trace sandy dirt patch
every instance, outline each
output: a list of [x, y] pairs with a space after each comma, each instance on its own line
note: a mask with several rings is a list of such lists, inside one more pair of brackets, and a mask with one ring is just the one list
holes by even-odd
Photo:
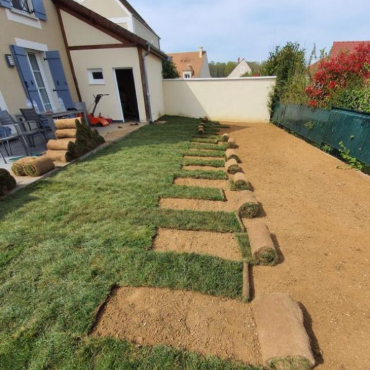
[[160, 199], [159, 206], [166, 209], [186, 210], [190, 210], [216, 212], [222, 211], [225, 212], [233, 212], [238, 210], [238, 206], [242, 198], [243, 200], [243, 193], [236, 191], [227, 191], [226, 189], [225, 193], [226, 201], [215, 201], [196, 199], [188, 199], [168, 198], [164, 198]]
[[251, 306], [238, 301], [208, 296], [193, 292], [173, 291], [166, 289], [121, 287], [114, 292], [100, 314], [96, 325], [92, 333], [93, 336], [110, 337], [127, 340], [142, 345], [167, 345], [196, 352], [202, 355], [213, 355], [221, 358], [238, 360], [245, 363], [257, 365], [262, 363], [257, 333]]
[[227, 190], [230, 188], [229, 181], [227, 180], [210, 180], [204, 179], [182, 178], [176, 178], [174, 182], [175, 185], [200, 187], [205, 188], [218, 188], [223, 190]]
[[219, 257], [223, 259], [238, 261], [242, 261], [242, 256], [237, 241], [232, 233], [202, 232], [204, 231], [190, 231], [166, 229], [160, 228], [154, 241], [153, 249], [158, 252], [172, 251], [180, 253], [194, 253], [203, 255], [207, 255]]
[[324, 363], [318, 365], [317, 370], [370, 370], [370, 250], [369, 245], [370, 215], [370, 178], [351, 169], [346, 169], [343, 163], [299, 139], [270, 124], [255, 124], [230, 124], [231, 129], [223, 130], [236, 138], [239, 145], [238, 153], [243, 161], [241, 165], [254, 187], [257, 198], [263, 205], [266, 215], [265, 220], [280, 247], [284, 260], [275, 268], [261, 267], [253, 269], [255, 295], [271, 292], [288, 292], [296, 300], [302, 303], [309, 314], [313, 330], [319, 346], [313, 344], [317, 355], [321, 350]]

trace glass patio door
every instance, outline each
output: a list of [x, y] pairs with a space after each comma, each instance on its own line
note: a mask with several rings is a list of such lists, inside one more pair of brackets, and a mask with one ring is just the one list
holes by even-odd
[[40, 110], [48, 111], [52, 111], [53, 109], [48, 93], [40, 67], [36, 54], [32, 53], [28, 53], [28, 57], [30, 62], [32, 72], [34, 76], [34, 78], [36, 82], [37, 88], [41, 97], [43, 107], [39, 107]]

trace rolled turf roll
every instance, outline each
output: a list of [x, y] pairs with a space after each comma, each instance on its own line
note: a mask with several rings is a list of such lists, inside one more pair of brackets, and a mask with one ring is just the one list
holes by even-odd
[[232, 174], [236, 174], [236, 173], [241, 171], [241, 169], [238, 165], [237, 161], [234, 159], [229, 159], [225, 164], [225, 166], [227, 173]]
[[52, 161], [57, 162], [62, 162], [64, 163], [69, 162], [73, 159], [70, 153], [66, 150], [48, 150], [46, 153], [46, 157], [51, 159]]
[[15, 176], [19, 176], [19, 177], [23, 176], [27, 176], [26, 175], [24, 168], [27, 163], [37, 158], [35, 157], [25, 157], [21, 159], [20, 159], [12, 164], [11, 170], [14, 174]]
[[25, 171], [26, 175], [33, 177], [37, 177], [42, 175], [55, 169], [55, 165], [51, 159], [45, 156], [43, 156], [29, 162], [25, 165]]
[[76, 121], [80, 122], [81, 124], [81, 117], [77, 118], [63, 119], [59, 119], [55, 121], [55, 125], [58, 130], [67, 129], [76, 129]]
[[251, 190], [251, 185], [247, 180], [245, 174], [241, 172], [237, 172], [239, 173], [236, 173], [233, 180], [234, 182], [234, 190], [242, 191], [240, 190]]
[[198, 134], [199, 134], [203, 135], [205, 132], [203, 128], [202, 127], [198, 127], [198, 131], [197, 129]]
[[227, 144], [227, 147], [231, 149], [233, 149], [237, 148], [236, 140], [232, 138], [229, 138], [229, 140]]
[[69, 144], [70, 142], [75, 143], [77, 139], [73, 138], [66, 138], [68, 139], [50, 140], [49, 140], [47, 144], [47, 148], [50, 150], [68, 150]]
[[222, 135], [222, 140], [220, 141], [227, 142], [228, 142], [229, 138], [229, 135], [225, 133], [225, 134]]
[[60, 130], [56, 130], [55, 135], [57, 139], [74, 138], [76, 138], [77, 130], [78, 129], [62, 129]]
[[240, 199], [237, 205], [237, 209], [239, 214], [241, 218], [253, 218], [258, 214], [259, 210], [259, 205], [254, 195], [251, 191], [246, 190], [240, 192]]
[[253, 309], [256, 321], [258, 334], [264, 365], [275, 369], [292, 370], [307, 370], [312, 368], [315, 364], [315, 360], [311, 349], [309, 337], [304, 326], [304, 319], [302, 311], [298, 303], [291, 298], [288, 294], [282, 293], [274, 293], [260, 296], [256, 299]]
[[278, 255], [274, 244], [271, 237], [270, 232], [266, 224], [262, 222], [253, 223], [247, 227], [247, 231], [249, 239], [250, 244], [251, 252], [257, 263], [261, 265], [265, 265], [272, 266], [277, 264], [278, 260]]
[[12, 175], [6, 170], [4, 169], [0, 169], [0, 196], [6, 195], [7, 194], [16, 187], [16, 181]]
[[241, 161], [239, 157], [234, 149], [227, 149], [225, 153], [226, 159], [226, 160], [235, 159], [239, 164]]

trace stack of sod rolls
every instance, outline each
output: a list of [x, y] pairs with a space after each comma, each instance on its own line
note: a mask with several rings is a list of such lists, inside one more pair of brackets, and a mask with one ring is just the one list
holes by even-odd
[[40, 157], [26, 157], [19, 160], [12, 165], [12, 172], [17, 176], [26, 176], [37, 177], [42, 175], [55, 169], [55, 165], [54, 165], [53, 161], [45, 156]]
[[94, 129], [92, 129], [80, 118], [73, 118], [71, 119], [60, 119], [55, 122], [57, 129], [55, 133], [57, 140], [49, 140], [47, 146], [48, 150], [46, 154], [47, 157], [56, 162], [69, 162], [82, 156], [105, 142], [104, 138]]
[[4, 196], [16, 187], [16, 181], [7, 170], [3, 169], [0, 169], [0, 196]]

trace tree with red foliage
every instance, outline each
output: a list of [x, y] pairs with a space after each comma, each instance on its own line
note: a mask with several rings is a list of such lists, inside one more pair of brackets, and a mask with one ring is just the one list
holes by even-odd
[[335, 58], [327, 59], [323, 60], [319, 63], [318, 68], [312, 79], [312, 83], [305, 90], [309, 99], [309, 105], [315, 107], [330, 107], [334, 97], [344, 89], [362, 86], [365, 88], [370, 77], [370, 45], [365, 43], [358, 46], [353, 53], [341, 53]]

